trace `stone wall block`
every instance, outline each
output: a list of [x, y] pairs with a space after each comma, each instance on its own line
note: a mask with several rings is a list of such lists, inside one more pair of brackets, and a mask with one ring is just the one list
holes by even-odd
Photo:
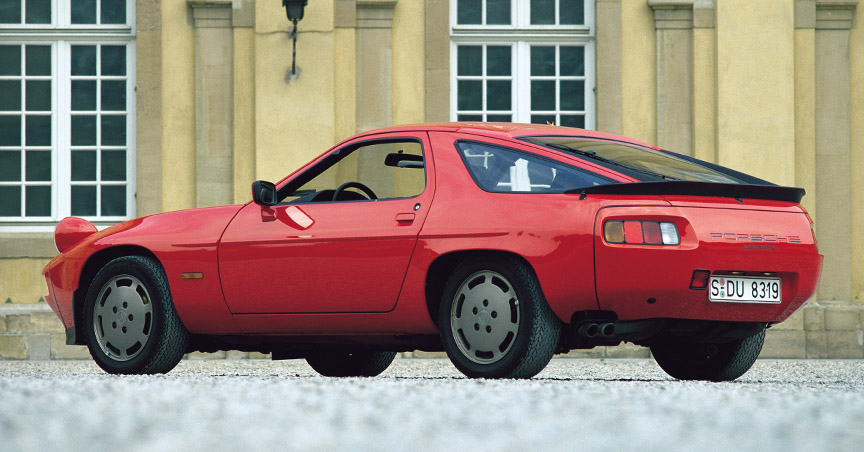
[[249, 355], [249, 359], [272, 359], [272, 355], [270, 354], [265, 354], [258, 352], [250, 352]]
[[191, 360], [201, 360], [222, 359], [226, 358], [226, 351], [218, 351], [214, 353], [193, 352], [186, 355], [186, 359]]
[[772, 327], [767, 333], [760, 357], [765, 358], [806, 358], [806, 337], [804, 331], [792, 331], [774, 330]]
[[850, 358], [859, 359], [864, 358], [864, 345], [861, 344], [864, 342], [864, 332], [860, 331], [826, 331], [826, 344], [829, 358]]
[[29, 349], [28, 358], [31, 360], [51, 360], [51, 334], [31, 334], [29, 338]]
[[827, 339], [827, 334], [823, 331], [806, 331], [806, 357], [811, 359], [828, 358]]
[[82, 359], [90, 359], [91, 356], [87, 347], [78, 345], [66, 345], [65, 340], [65, 333], [55, 333], [50, 335], [51, 359], [61, 360]]
[[772, 330], [791, 330], [800, 331], [805, 329], [805, 321], [804, 314], [803, 310], [799, 309], [786, 320], [779, 324], [772, 327]]
[[29, 333], [33, 331], [33, 325], [31, 321], [31, 314], [10, 314], [6, 316], [7, 333]]
[[245, 352], [233, 350], [229, 351], [227, 351], [225, 357], [227, 359], [248, 359], [249, 357], [249, 352]]
[[413, 358], [421, 358], [442, 359], [446, 359], [447, 357], [445, 352], [433, 352], [417, 351], [413, 351]]
[[808, 331], [821, 331], [825, 329], [824, 316], [824, 311], [822, 307], [815, 305], [807, 305], [801, 310], [804, 314], [804, 328]]
[[17, 359], [22, 360], [28, 358], [29, 342], [29, 336], [23, 335], [0, 335], [0, 359]]
[[856, 307], [836, 306], [831, 306], [824, 309], [825, 330], [830, 331], [845, 331], [862, 329], [861, 318], [861, 313]]
[[55, 313], [53, 311], [49, 312], [34, 312], [30, 314], [30, 322], [33, 328], [30, 332], [41, 333], [51, 333], [64, 332], [65, 330], [62, 323]]
[[617, 346], [606, 347], [606, 358], [650, 358], [651, 354], [649, 348], [629, 343], [625, 343]]
[[556, 355], [556, 357], [565, 358], [604, 358], [606, 354], [606, 347], [596, 347], [592, 349], [578, 349], [572, 350], [566, 354], [560, 355]]
[[0, 333], [4, 333], [7, 331], [6, 320], [5, 316], [0, 316]]

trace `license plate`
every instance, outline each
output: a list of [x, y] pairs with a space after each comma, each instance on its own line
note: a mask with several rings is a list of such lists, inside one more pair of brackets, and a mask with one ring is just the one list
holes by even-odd
[[778, 305], [781, 301], [781, 287], [780, 278], [743, 277], [733, 276], [711, 276], [709, 286], [709, 300], [715, 302], [771, 303]]

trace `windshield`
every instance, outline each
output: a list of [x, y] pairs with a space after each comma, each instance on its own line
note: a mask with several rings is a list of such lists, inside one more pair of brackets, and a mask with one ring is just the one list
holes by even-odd
[[556, 136], [557, 137], [530, 137], [522, 138], [526, 141], [573, 154], [579, 157], [629, 175], [643, 181], [653, 181], [676, 180], [740, 184], [745, 181], [703, 165], [699, 160], [691, 159], [669, 152], [613, 141]]

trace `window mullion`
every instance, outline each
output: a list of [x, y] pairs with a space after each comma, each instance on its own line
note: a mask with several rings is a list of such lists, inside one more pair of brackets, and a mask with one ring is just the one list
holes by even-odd
[[70, 149], [71, 139], [70, 122], [71, 81], [70, 55], [71, 49], [69, 41], [58, 41], [57, 48], [57, 57], [56, 98], [55, 102], [57, 113], [57, 129], [55, 150], [57, 154], [57, 177], [55, 185], [55, 202], [58, 207], [57, 220], [71, 215], [71, 153]]

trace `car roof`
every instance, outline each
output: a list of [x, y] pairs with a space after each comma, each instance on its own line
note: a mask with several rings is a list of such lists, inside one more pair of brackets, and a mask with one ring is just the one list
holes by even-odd
[[659, 149], [650, 144], [622, 136], [607, 133], [584, 129], [550, 125], [515, 123], [483, 122], [444, 122], [440, 123], [427, 123], [400, 125], [371, 130], [360, 135], [369, 136], [384, 133], [418, 131], [442, 131], [463, 133], [502, 138], [508, 138], [512, 139], [533, 136], [568, 136], [619, 141], [643, 146], [654, 149]]

